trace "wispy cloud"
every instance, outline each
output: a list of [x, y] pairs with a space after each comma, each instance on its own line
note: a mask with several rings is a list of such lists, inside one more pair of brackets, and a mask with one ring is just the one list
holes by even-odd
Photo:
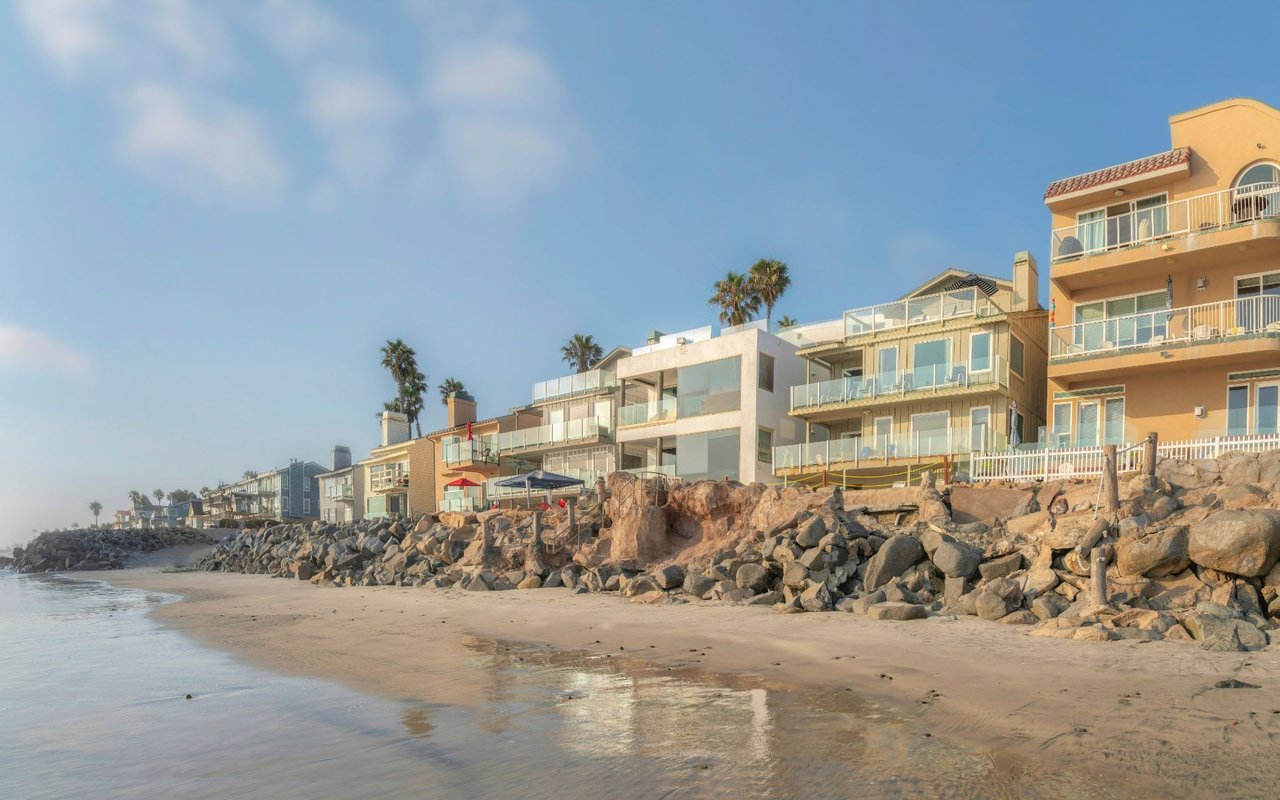
[[307, 116], [326, 141], [330, 164], [350, 185], [365, 187], [372, 185], [384, 175], [394, 158], [392, 136], [393, 125], [404, 109], [404, 104], [398, 92], [388, 80], [370, 71], [346, 68], [318, 70], [308, 82], [305, 103]]
[[275, 197], [285, 184], [286, 176], [282, 163], [267, 141], [256, 119], [244, 110], [216, 99], [199, 97], [162, 84], [141, 83], [130, 88], [121, 100], [127, 122], [118, 148], [122, 158], [156, 181], [197, 197], [221, 194], [245, 200], [265, 200]]
[[18, 16], [31, 37], [45, 54], [64, 75], [76, 74], [87, 62], [114, 50], [116, 43], [108, 32], [104, 14], [111, 7], [111, 0], [22, 0], [17, 7]]
[[82, 374], [90, 371], [90, 362], [86, 357], [73, 349], [38, 331], [11, 324], [0, 323], [0, 370], [32, 369], [53, 371], [74, 375]]

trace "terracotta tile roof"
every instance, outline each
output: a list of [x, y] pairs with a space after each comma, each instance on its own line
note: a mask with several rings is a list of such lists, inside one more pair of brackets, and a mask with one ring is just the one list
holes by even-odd
[[1190, 148], [1180, 147], [1155, 155], [1099, 170], [1056, 181], [1050, 184], [1044, 195], [1045, 201], [1053, 197], [1078, 191], [1174, 166], [1189, 163], [1191, 155]]

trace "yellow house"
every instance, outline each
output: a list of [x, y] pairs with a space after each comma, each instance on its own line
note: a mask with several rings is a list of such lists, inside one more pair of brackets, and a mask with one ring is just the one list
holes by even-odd
[[381, 444], [370, 452], [369, 458], [359, 463], [355, 469], [363, 471], [363, 518], [375, 518], [390, 515], [409, 515], [436, 511], [434, 444], [428, 437], [410, 439], [410, 423], [404, 413], [386, 411], [381, 414]]
[[1170, 117], [1171, 150], [1051, 183], [1043, 198], [1052, 215], [1051, 264], [1051, 322], [1048, 371], [1049, 435], [1052, 444], [1081, 446], [1132, 441], [1154, 430], [1167, 440], [1276, 433], [1280, 370], [1280, 111], [1254, 99], [1230, 99]]
[[1037, 301], [1038, 275], [1034, 259], [1026, 251], [1016, 254], [1012, 280], [949, 269], [899, 299], [846, 311], [841, 320], [798, 328], [799, 355], [808, 361], [808, 382], [791, 388], [790, 413], [805, 422], [805, 444], [777, 447], [774, 460], [774, 473], [788, 479], [829, 478], [835, 472], [846, 485], [873, 485], [907, 478], [909, 469], [930, 467], [949, 474], [965, 467], [972, 453], [1007, 448], [1014, 431], [1014, 442], [1033, 441], [1043, 423], [1047, 313]]
[[[538, 411], [518, 409], [500, 417], [478, 420], [476, 400], [464, 392], [454, 392], [446, 398], [447, 428], [425, 435], [424, 439], [432, 444], [434, 485], [433, 490], [433, 511], [470, 511], [486, 507], [485, 483], [489, 478], [517, 473], [515, 464], [500, 457], [499, 437], [509, 432], [541, 426], [542, 419]], [[461, 479], [475, 486], [448, 486]]]

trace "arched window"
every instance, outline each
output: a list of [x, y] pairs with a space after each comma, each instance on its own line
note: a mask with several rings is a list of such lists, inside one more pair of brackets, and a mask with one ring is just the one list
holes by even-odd
[[1236, 180], [1232, 208], [1234, 219], [1238, 222], [1280, 215], [1280, 167], [1270, 162], [1260, 162], [1252, 165], [1245, 169]]

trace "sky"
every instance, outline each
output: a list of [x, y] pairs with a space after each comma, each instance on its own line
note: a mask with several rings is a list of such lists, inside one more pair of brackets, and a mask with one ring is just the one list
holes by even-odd
[[[1040, 198], [1050, 181], [1168, 149], [1168, 116], [1227, 97], [1250, 96], [1280, 106], [1272, 49], [1250, 45], [1250, 30], [1276, 30], [1280, 3], [1075, 3], [1070, 8], [1034, 2], [565, 2], [388, 0], [384, 2], [135, 0], [13, 0], [0, 8], [0, 545], [27, 539], [33, 530], [90, 522], [89, 501], [125, 509], [128, 490], [195, 489], [300, 458], [326, 463], [334, 443], [364, 454], [377, 440], [376, 412], [396, 392], [377, 351], [388, 338], [404, 338], [434, 385], [454, 376], [475, 395], [485, 418], [529, 401], [531, 383], [569, 373], [558, 348], [574, 332], [590, 333], [606, 347], [642, 344], [648, 330], [679, 331], [715, 321], [707, 302], [714, 280], [768, 256], [789, 263], [794, 282], [775, 312], [812, 322], [904, 293], [946, 267], [1008, 276], [1015, 251], [1029, 249], [1040, 261], [1046, 304], [1049, 216]], [[430, 402], [422, 429], [443, 428], [444, 407]]]

